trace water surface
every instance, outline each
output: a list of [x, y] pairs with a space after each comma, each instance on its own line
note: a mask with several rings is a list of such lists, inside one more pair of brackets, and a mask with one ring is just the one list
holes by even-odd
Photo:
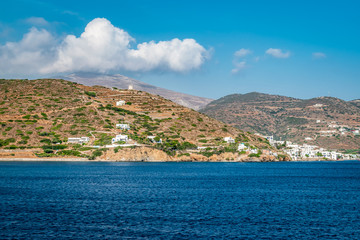
[[124, 238], [189, 239], [198, 238], [287, 239], [291, 238], [312, 239], [360, 239], [360, 161], [345, 161], [343, 162], [291, 162], [269, 163], [107, 163], [85, 162], [0, 162], [0, 239], [58, 239], [62, 238], [81, 239], [115, 239]]

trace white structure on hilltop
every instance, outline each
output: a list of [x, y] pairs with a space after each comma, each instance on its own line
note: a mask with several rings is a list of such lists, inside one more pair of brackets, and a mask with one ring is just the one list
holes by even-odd
[[147, 136], [147, 140], [148, 138], [151, 142], [156, 143], [162, 143], [162, 139], [161, 138], [157, 141], [155, 140], [156, 136]]
[[228, 143], [235, 143], [235, 140], [231, 137], [224, 137], [224, 141]]
[[68, 138], [68, 142], [67, 140], [68, 143], [80, 144], [89, 142], [90, 138], [89, 140], [89, 137], [74, 137], [72, 138]]
[[133, 85], [130, 84], [128, 87], [128, 90], [133, 90]]
[[123, 135], [119, 134], [121, 135], [116, 135], [116, 137], [114, 138], [112, 138], [112, 143], [115, 143], [120, 141], [127, 142], [129, 141], [127, 140], [129, 140], [127, 135]]
[[317, 103], [318, 104], [313, 105], [313, 107], [318, 108], [320, 108], [324, 106], [325, 105], [321, 104]]
[[116, 128], [117, 128], [124, 130], [130, 130], [130, 128], [129, 124], [116, 124]]
[[124, 100], [120, 100], [116, 102], [116, 106], [121, 106], [125, 105], [125, 101]]

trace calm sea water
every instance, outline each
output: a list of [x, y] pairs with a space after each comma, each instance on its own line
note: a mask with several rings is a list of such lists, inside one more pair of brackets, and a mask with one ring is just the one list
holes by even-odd
[[208, 238], [225, 239], [238, 238], [247, 239], [360, 239], [360, 161], [342, 162], [244, 163], [102, 163], [76, 162], [70, 163], [48, 162], [0, 162], [0, 239], [121, 239], [125, 238], [186, 239]]

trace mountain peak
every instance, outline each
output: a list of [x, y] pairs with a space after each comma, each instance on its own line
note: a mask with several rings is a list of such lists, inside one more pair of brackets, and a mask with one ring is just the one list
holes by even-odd
[[116, 87], [122, 89], [128, 89], [130, 84], [134, 90], [145, 91], [157, 95], [159, 95], [172, 101], [184, 106], [197, 110], [210, 103], [214, 99], [205, 98], [182, 93], [177, 92], [152, 85], [146, 83], [120, 74], [105, 74], [93, 73], [81, 72], [79, 73], [73, 73], [66, 76], [62, 76], [61, 78], [79, 83], [85, 85], [89, 86], [100, 85], [110, 87]]

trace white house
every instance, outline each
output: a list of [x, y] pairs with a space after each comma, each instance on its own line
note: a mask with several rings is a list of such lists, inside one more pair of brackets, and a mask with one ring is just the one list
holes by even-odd
[[120, 100], [116, 102], [116, 106], [121, 106], [125, 105], [125, 101], [124, 100]]
[[238, 151], [241, 151], [239, 152], [244, 151], [248, 149], [246, 145], [244, 143], [240, 143], [242, 144], [239, 144], [238, 149]]
[[112, 143], [115, 143], [120, 141], [127, 142], [129, 140], [127, 135], [123, 135], [119, 134], [121, 135], [116, 135], [116, 137], [114, 138], [112, 138]]
[[317, 103], [318, 104], [313, 105], [313, 107], [318, 108], [320, 108], [324, 106], [325, 105], [321, 104]]
[[250, 149], [250, 153], [257, 154], [258, 153], [258, 149], [254, 148], [256, 149]]
[[161, 137], [159, 141], [157, 141], [155, 140], [156, 136], [147, 136], [147, 137], [151, 142], [158, 143], [162, 143], [162, 140]]
[[130, 130], [130, 128], [129, 124], [116, 124], [116, 128], [119, 128], [123, 130]]
[[76, 137], [72, 138], [68, 138], [68, 143], [80, 144], [89, 142], [90, 138], [89, 140], [89, 137]]
[[224, 141], [228, 143], [235, 143], [235, 140], [231, 137], [224, 137]]

